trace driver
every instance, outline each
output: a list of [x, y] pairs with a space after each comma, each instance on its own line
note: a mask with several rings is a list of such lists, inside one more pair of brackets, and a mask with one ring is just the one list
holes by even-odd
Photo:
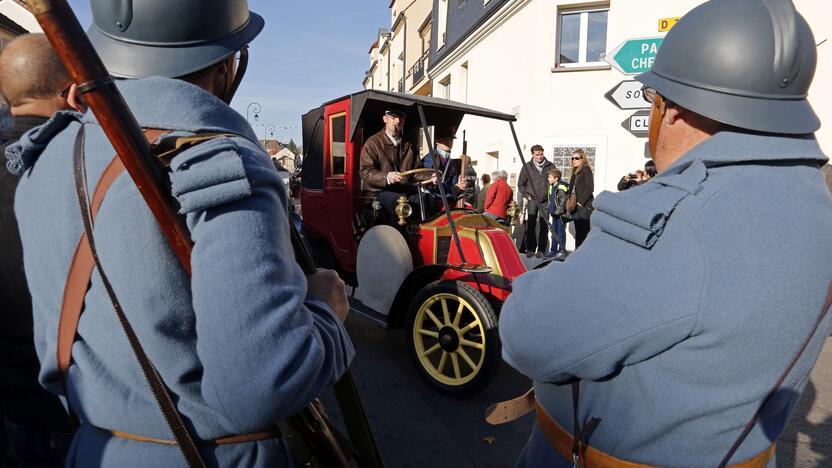
[[375, 193], [379, 201], [394, 223], [397, 219], [395, 212], [398, 198], [403, 194], [408, 196], [408, 200], [415, 212], [419, 212], [419, 201], [415, 187], [403, 183], [412, 182], [411, 178], [418, 180], [425, 180], [431, 177], [430, 173], [406, 177], [401, 175], [402, 172], [420, 168], [421, 164], [414, 151], [414, 144], [403, 137], [403, 131], [406, 117], [404, 112], [396, 109], [387, 109], [382, 116], [384, 127], [366, 140], [361, 151], [360, 160], [360, 175], [366, 189]]

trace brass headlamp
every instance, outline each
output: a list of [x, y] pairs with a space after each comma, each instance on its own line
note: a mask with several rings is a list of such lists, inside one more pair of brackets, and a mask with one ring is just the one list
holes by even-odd
[[412, 214], [413, 210], [412, 206], [408, 202], [407, 196], [401, 195], [397, 200], [397, 205], [395, 209], [395, 212], [399, 219], [398, 224], [402, 226], [406, 224], [406, 219]]

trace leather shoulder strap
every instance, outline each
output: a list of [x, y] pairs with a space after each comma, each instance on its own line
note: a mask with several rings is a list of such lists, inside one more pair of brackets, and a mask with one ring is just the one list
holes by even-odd
[[[57, 352], [58, 368], [65, 380], [71, 361], [72, 347], [83, 308], [84, 300], [94, 268], [94, 262], [86, 234], [82, 233], [76, 247], [72, 262], [69, 269], [64, 289], [58, 327]], [[172, 139], [163, 145], [153, 145], [154, 154], [163, 165], [167, 167], [174, 156], [180, 152], [197, 144], [219, 137], [231, 137], [236, 135], [225, 133], [204, 133], [191, 136]], [[105, 195], [114, 181], [124, 172], [125, 168], [119, 157], [115, 155], [105, 170], [94, 191], [91, 203], [93, 221], [97, 215]], [[152, 143], [171, 131], [166, 129], [145, 129], [145, 138]]]
[[117, 297], [113, 287], [104, 271], [101, 261], [96, 252], [91, 205], [87, 188], [87, 182], [84, 145], [85, 127], [81, 126], [77, 135], [73, 155], [73, 172], [81, 215], [91, 255], [101, 278], [102, 284], [148, 386], [189, 468], [202, 468], [206, 466], [199, 451], [194, 438], [185, 423], [183, 417], [176, 407], [169, 389], [144, 350]]
[[[62, 375], [65, 383], [70, 364], [72, 347], [83, 307], [85, 297], [94, 267], [94, 262], [86, 234], [83, 232], [78, 242], [65, 284], [58, 326], [57, 354], [58, 368]], [[125, 168], [120, 159], [116, 155], [105, 170], [94, 191], [91, 203], [92, 215], [95, 220], [105, 195], [114, 181], [124, 172]]]
[[[62, 375], [65, 384], [69, 367], [71, 363], [72, 346], [75, 338], [86, 295], [94, 267], [94, 261], [86, 233], [82, 233], [76, 247], [72, 262], [69, 269], [64, 289], [58, 326], [57, 349], [57, 356], [58, 368]], [[116, 154], [106, 168], [95, 188], [91, 202], [91, 213], [94, 221], [106, 194], [113, 183], [126, 169], [120, 159]], [[145, 136], [149, 142], [153, 142], [170, 131], [161, 129], [146, 129]]]

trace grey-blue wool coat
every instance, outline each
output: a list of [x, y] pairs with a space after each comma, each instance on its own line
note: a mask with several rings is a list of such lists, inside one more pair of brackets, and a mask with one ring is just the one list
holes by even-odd
[[[572, 431], [571, 379], [582, 379], [579, 422], [601, 418], [588, 444], [621, 459], [662, 467], [713, 467], [718, 464], [806, 338], [819, 315], [832, 275], [832, 202], [819, 168], [826, 160], [813, 135], [790, 137], [723, 131], [695, 147], [647, 184], [619, 193], [600, 193], [595, 202], [594, 227], [587, 241], [567, 261], [527, 273], [514, 282], [512, 294], [503, 307], [499, 323], [505, 361], [533, 379], [539, 401], [564, 429]], [[829, 332], [828, 318], [775, 398], [764, 409], [761, 418], [732, 461], [747, 460], [767, 448], [780, 435]], [[572, 466], [554, 452], [536, 426], [518, 464], [524, 467]]]
[[[95, 224], [96, 243], [101, 260], [127, 315], [153, 363], [175, 395], [175, 403], [197, 437], [204, 440], [262, 430], [300, 410], [344, 372], [355, 352], [339, 319], [325, 303], [306, 297], [306, 278], [294, 260], [289, 238], [286, 191], [270, 160], [245, 119], [215, 97], [183, 81], [160, 78], [119, 82], [119, 87], [142, 127], [177, 129], [181, 134], [199, 131], [232, 132], [243, 136], [203, 143], [174, 157], [169, 178], [193, 239], [192, 279], [183, 271], [133, 182], [125, 172], [114, 182], [102, 205]], [[7, 152], [7, 168], [22, 175], [15, 206], [23, 242], [26, 275], [32, 293], [36, 346], [42, 365], [40, 380], [48, 390], [63, 395], [56, 358], [57, 322], [68, 268], [82, 229], [72, 176], [72, 146], [82, 120], [87, 130], [86, 153], [90, 192], [115, 153], [92, 114], [59, 113], [43, 126], [32, 131]], [[79, 325], [68, 380], [68, 401], [83, 423], [70, 449], [68, 466], [157, 467], [184, 466], [184, 459], [176, 447], [116, 438], [109, 434], [113, 430], [162, 439], [172, 438], [144, 380], [101, 284], [95, 272]], [[209, 466], [292, 466], [288, 453], [280, 439], [200, 448]]]

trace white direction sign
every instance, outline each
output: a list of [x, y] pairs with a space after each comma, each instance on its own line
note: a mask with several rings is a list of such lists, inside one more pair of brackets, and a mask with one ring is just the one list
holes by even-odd
[[605, 94], [605, 97], [621, 109], [625, 110], [634, 109], [643, 109], [650, 108], [650, 104], [643, 98], [642, 91], [642, 84], [634, 80], [626, 80], [621, 82], [611, 90]]
[[641, 110], [638, 111], [622, 122], [622, 127], [638, 138], [648, 137], [648, 133], [650, 118], [650, 110]]

